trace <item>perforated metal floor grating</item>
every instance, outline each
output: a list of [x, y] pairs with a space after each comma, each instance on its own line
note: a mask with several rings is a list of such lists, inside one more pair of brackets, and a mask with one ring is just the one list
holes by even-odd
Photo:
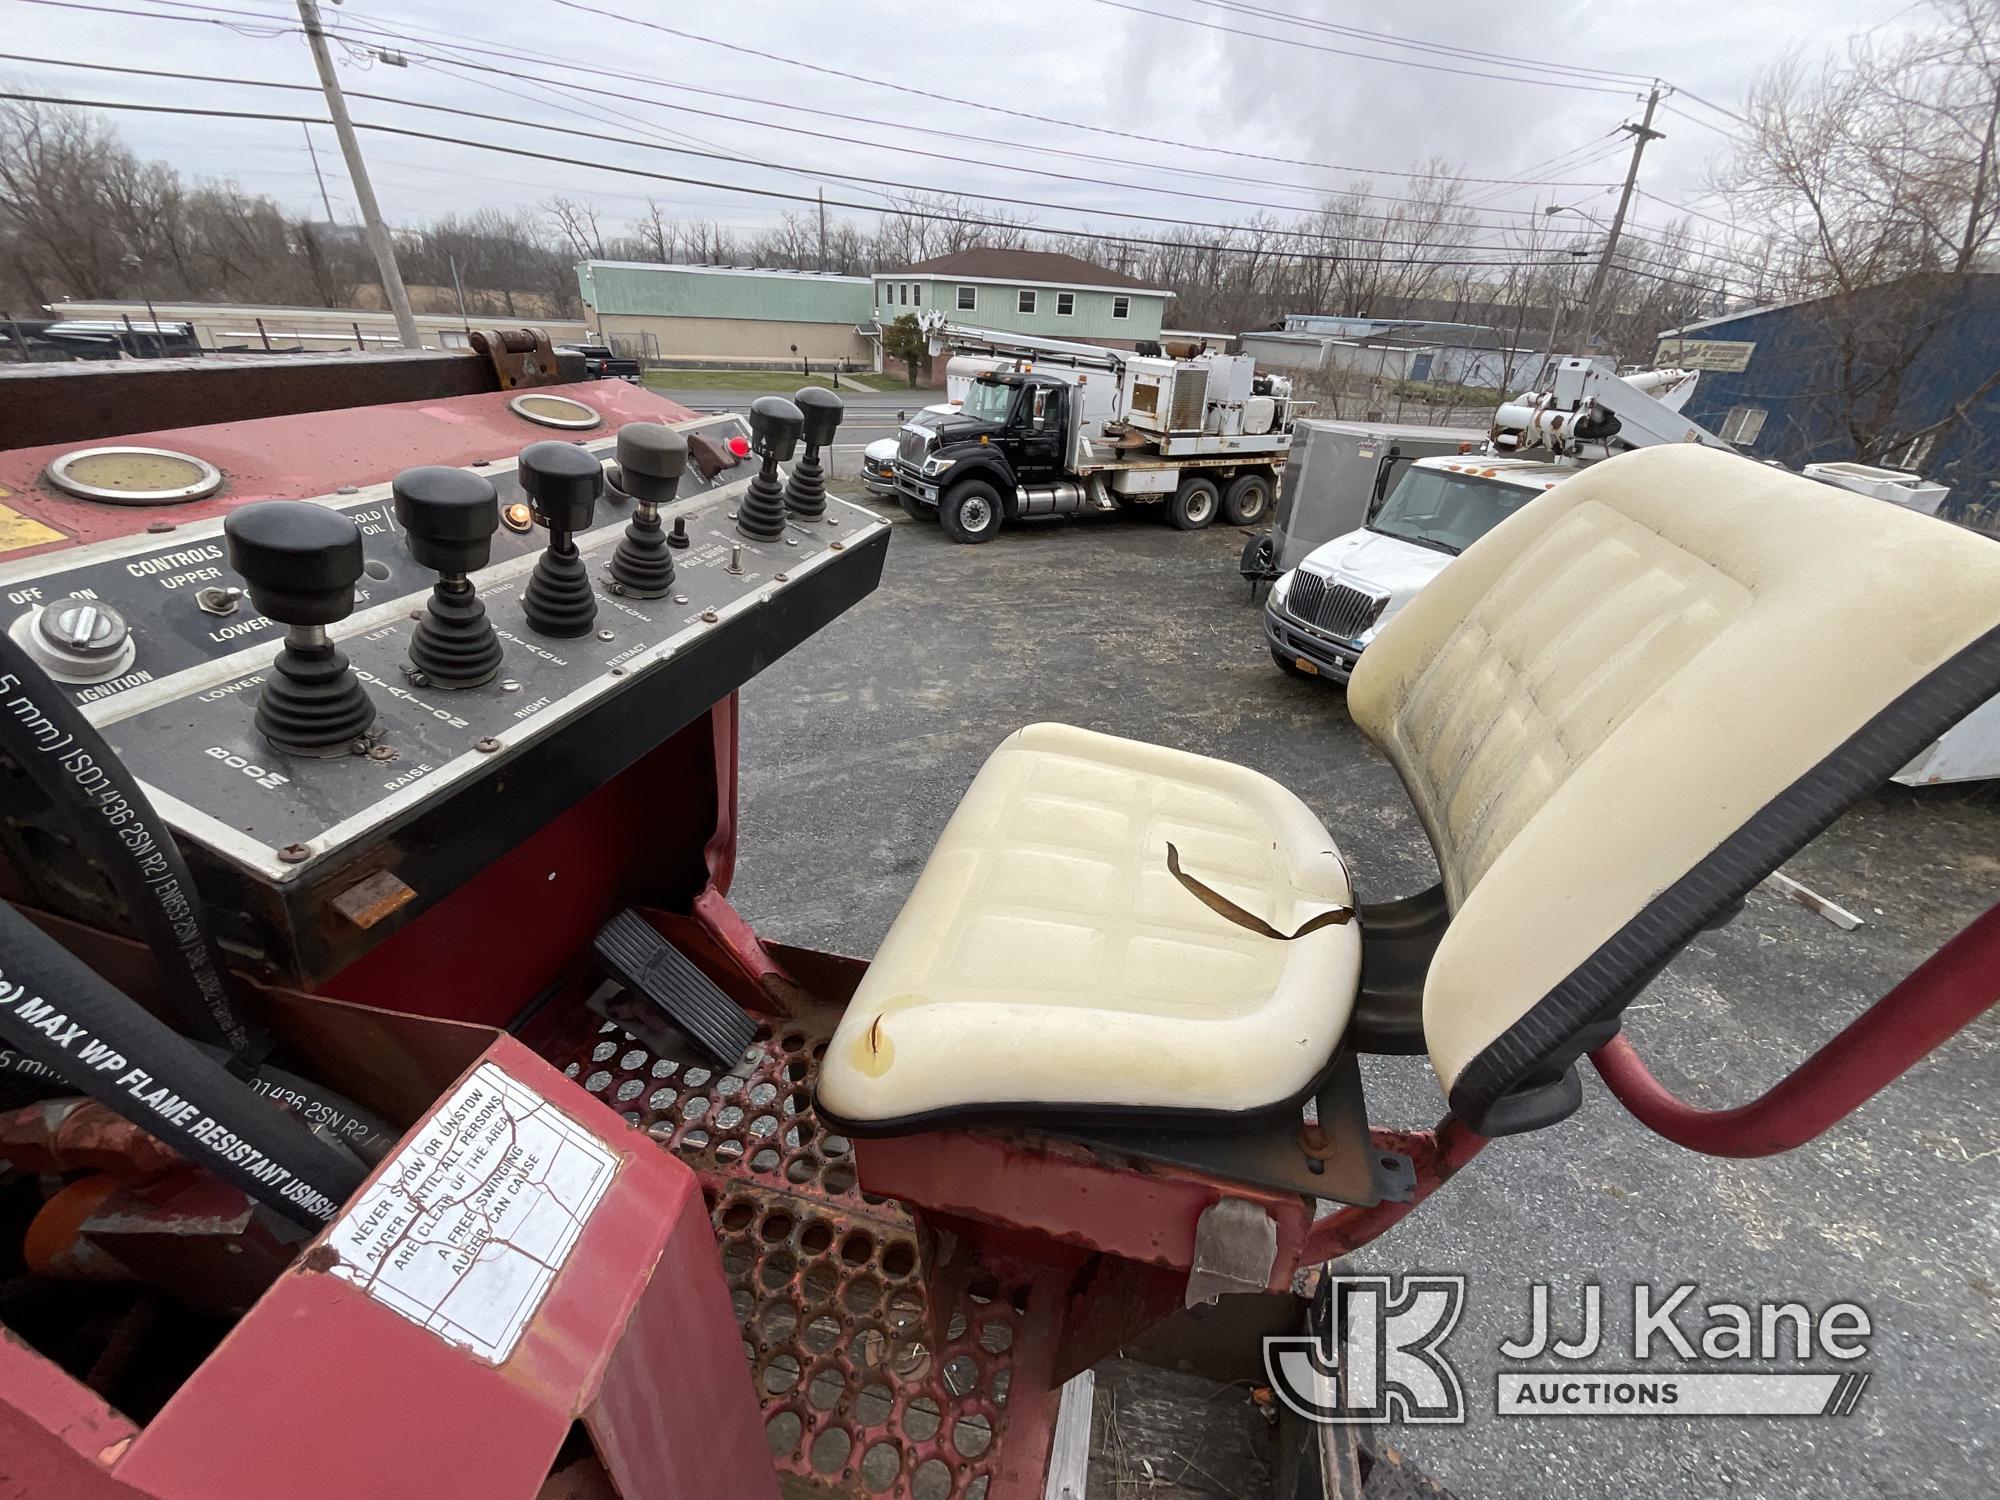
[[1030, 1268], [982, 1263], [950, 1279], [964, 1288], [943, 1317], [931, 1318], [917, 1225], [901, 1205], [860, 1192], [849, 1141], [822, 1129], [811, 1110], [812, 1081], [832, 1023], [764, 1022], [739, 1067], [725, 1073], [698, 1061], [661, 1057], [609, 1022], [570, 1052], [563, 1071], [685, 1160], [703, 1181], [774, 1458], [790, 1496], [902, 1496], [910, 1500], [1010, 1500], [1040, 1493], [1038, 1480], [1053, 1419], [1048, 1340], [1033, 1331], [1053, 1324], [1054, 1287]]

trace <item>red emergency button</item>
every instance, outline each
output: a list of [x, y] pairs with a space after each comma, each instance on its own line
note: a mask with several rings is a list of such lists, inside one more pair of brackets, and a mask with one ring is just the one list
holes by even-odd
[[748, 439], [740, 434], [730, 436], [727, 442], [728, 449], [738, 459], [746, 457], [750, 451], [750, 444]]

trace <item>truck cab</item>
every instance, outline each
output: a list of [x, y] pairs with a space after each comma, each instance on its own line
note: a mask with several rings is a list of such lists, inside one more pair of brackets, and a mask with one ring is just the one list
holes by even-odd
[[1264, 631], [1275, 664], [1292, 675], [1325, 677], [1345, 684], [1365, 647], [1395, 614], [1464, 550], [1536, 496], [1579, 471], [1579, 466], [1515, 458], [1438, 456], [1420, 459], [1409, 467], [1362, 527], [1323, 544], [1275, 581], [1265, 606]]
[[895, 469], [899, 495], [927, 509], [938, 507], [943, 490], [972, 486], [972, 500], [938, 516], [945, 529], [960, 540], [981, 539], [1018, 511], [1020, 490], [1055, 484], [1069, 473], [1069, 447], [1075, 424], [1075, 386], [1055, 375], [1038, 372], [990, 371], [971, 381], [959, 410], [949, 415], [921, 414], [905, 426], [899, 438]]

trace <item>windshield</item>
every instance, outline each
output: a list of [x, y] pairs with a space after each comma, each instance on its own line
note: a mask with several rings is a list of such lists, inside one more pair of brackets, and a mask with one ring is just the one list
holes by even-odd
[[1535, 492], [1520, 487], [1430, 469], [1414, 468], [1407, 471], [1367, 529], [1458, 554], [1534, 497]]
[[996, 423], [1004, 423], [1015, 398], [1015, 387], [996, 382], [974, 380], [968, 388], [961, 410], [962, 415]]

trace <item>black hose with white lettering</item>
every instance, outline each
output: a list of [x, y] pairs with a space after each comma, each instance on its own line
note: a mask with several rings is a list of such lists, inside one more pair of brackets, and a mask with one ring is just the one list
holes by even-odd
[[0, 751], [17, 764], [59, 811], [72, 835], [110, 878], [145, 943], [161, 965], [168, 995], [191, 1034], [227, 1049], [233, 1058], [252, 1048], [253, 1036], [231, 994], [228, 976], [199, 892], [167, 826], [156, 815], [139, 785], [69, 697], [4, 631], [0, 631]]
[[0, 1044], [57, 1070], [67, 1082], [178, 1149], [192, 1164], [201, 1165], [308, 1230], [326, 1225], [363, 1181], [363, 1169], [315, 1137], [301, 1124], [115, 988], [5, 902], [0, 904]]
[[[233, 1069], [259, 1095], [295, 1115], [317, 1137], [353, 1153], [366, 1165], [378, 1163], [399, 1138], [399, 1134], [379, 1117], [333, 1091], [265, 1061], [246, 1075]], [[0, 1081], [49, 1094], [74, 1093], [72, 1086], [55, 1069], [10, 1048], [0, 1047]], [[195, 1046], [217, 1062], [227, 1066], [229, 1055], [211, 1044], [195, 1042]]]

